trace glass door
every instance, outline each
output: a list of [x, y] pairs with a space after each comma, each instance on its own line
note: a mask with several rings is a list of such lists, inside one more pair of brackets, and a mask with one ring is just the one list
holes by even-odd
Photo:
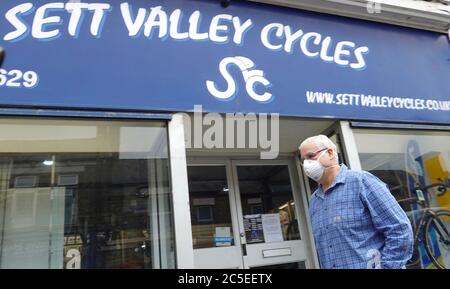
[[195, 268], [303, 268], [310, 267], [311, 253], [306, 249], [309, 238], [306, 217], [306, 209], [298, 188], [298, 179], [293, 160], [262, 161], [258, 160], [250, 161], [235, 160], [207, 161], [201, 160], [188, 162], [188, 172], [190, 207]]
[[294, 174], [294, 166], [292, 161], [283, 161], [233, 161], [233, 179], [235, 186], [238, 216], [242, 249], [242, 255], [245, 268], [306, 268], [309, 258], [305, 241], [307, 233], [305, 225], [304, 207], [296, 183], [293, 178]]
[[190, 161], [188, 166], [189, 195], [194, 255], [195, 268], [224, 268], [228, 269], [235, 268], [243, 268], [243, 262], [242, 257], [234, 190], [231, 174], [231, 167], [229, 161], [203, 161], [197, 162]]

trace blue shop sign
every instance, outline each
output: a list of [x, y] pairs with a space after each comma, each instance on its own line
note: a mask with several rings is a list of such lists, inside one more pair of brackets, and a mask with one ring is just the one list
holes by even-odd
[[202, 0], [169, 0], [103, 1], [99, 0], [62, 2], [2, 0], [0, 4], [0, 45], [6, 49], [7, 57], [0, 71], [0, 105], [125, 110], [178, 111], [192, 111], [195, 105], [202, 105], [204, 111], [231, 112], [279, 113], [286, 116], [324, 117], [349, 119], [450, 124], [450, 46], [446, 35], [347, 18], [247, 2], [236, 2], [224, 9], [218, 1]]

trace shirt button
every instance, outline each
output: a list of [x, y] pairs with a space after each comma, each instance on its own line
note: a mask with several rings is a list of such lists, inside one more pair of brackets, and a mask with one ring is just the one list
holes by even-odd
[[333, 264], [333, 268], [336, 268], [335, 264]]
[[329, 248], [332, 248], [332, 245], [330, 245]]

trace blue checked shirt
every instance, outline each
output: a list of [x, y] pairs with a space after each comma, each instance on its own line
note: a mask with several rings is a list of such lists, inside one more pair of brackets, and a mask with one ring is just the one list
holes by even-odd
[[311, 197], [310, 208], [310, 214], [314, 238], [320, 262], [321, 268], [403, 268], [407, 261], [411, 258], [413, 249], [413, 236], [410, 222], [405, 213], [390, 192], [385, 184], [375, 176], [365, 171], [352, 171], [342, 164], [339, 173], [329, 189], [325, 193], [320, 186]]

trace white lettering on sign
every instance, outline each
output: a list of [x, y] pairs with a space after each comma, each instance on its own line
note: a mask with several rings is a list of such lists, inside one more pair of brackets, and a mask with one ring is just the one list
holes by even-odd
[[19, 88], [23, 87], [28, 88], [32, 88], [36, 87], [39, 81], [39, 77], [37, 73], [33, 71], [29, 71], [23, 72], [17, 69], [13, 69], [8, 71], [4, 69], [0, 69], [0, 87], [7, 86], [5, 87]]
[[19, 40], [22, 36], [25, 36], [28, 30], [28, 29], [27, 25], [22, 22], [18, 17], [19, 13], [21, 15], [25, 15], [34, 8], [32, 3], [25, 3], [20, 5], [19, 5], [9, 10], [5, 15], [5, 17], [9, 22], [11, 24], [15, 27], [15, 31], [11, 32], [4, 36], [4, 40], [7, 41]]
[[227, 43], [230, 39], [230, 31], [233, 31], [233, 42], [238, 45], [242, 44], [244, 34], [252, 27], [252, 21], [248, 19], [242, 23], [239, 17], [234, 17], [228, 14], [222, 14], [214, 16], [211, 21], [208, 31], [200, 32], [201, 18], [201, 13], [197, 10], [192, 13], [188, 18], [189, 27], [183, 31], [181, 28], [183, 21], [183, 14], [180, 9], [176, 9], [170, 14], [163, 10], [162, 6], [152, 7], [149, 12], [146, 9], [140, 8], [133, 20], [133, 11], [128, 3], [122, 3], [120, 7], [123, 19], [126, 26], [131, 37], [135, 37], [139, 36], [141, 31], [144, 31], [144, 36], [148, 38], [152, 38], [154, 30], [158, 32], [158, 38], [163, 39], [167, 37], [177, 40], [184, 40], [188, 39], [195, 40], [208, 40], [218, 43]]
[[450, 111], [450, 101], [418, 98], [406, 98], [391, 96], [368, 95], [364, 94], [346, 93], [339, 93], [335, 94], [331, 92], [323, 92], [307, 91], [305, 95], [307, 103], [312, 104], [334, 105], [345, 106], [356, 106], [374, 108], [404, 109], [413, 110], [431, 110]]
[[264, 76], [264, 72], [261, 70], [252, 69], [255, 65], [253, 61], [248, 58], [241, 56], [234, 57], [227, 57], [222, 60], [219, 65], [219, 70], [222, 76], [225, 80], [228, 88], [222, 91], [218, 89], [216, 83], [210, 80], [206, 80], [206, 85], [209, 92], [214, 96], [222, 100], [231, 100], [237, 92], [236, 83], [235, 79], [231, 75], [227, 68], [232, 64], [238, 67], [242, 73], [243, 78], [246, 84], [246, 91], [251, 98], [259, 102], [269, 102], [272, 98], [272, 94], [267, 92], [261, 94], [255, 93], [255, 86], [260, 83], [265, 89], [271, 84]]
[[345, 67], [349, 67], [353, 69], [363, 69], [366, 65], [363, 55], [369, 52], [369, 48], [365, 46], [357, 47], [355, 43], [350, 41], [340, 41], [335, 44], [330, 36], [324, 37], [319, 33], [315, 32], [309, 32], [305, 33], [300, 29], [294, 32], [290, 26], [285, 26], [279, 23], [270, 23], [263, 28], [260, 36], [262, 44], [267, 48], [274, 51], [278, 51], [282, 49], [288, 53], [293, 53], [295, 44], [299, 41], [298, 51], [309, 57], [318, 57], [325, 62], [332, 62]]
[[[106, 12], [111, 9], [111, 5], [104, 3], [95, 3], [91, 4], [83, 3], [68, 3], [57, 2], [46, 4], [37, 8], [31, 26], [31, 34], [33, 38], [41, 40], [52, 40], [59, 37], [61, 33], [60, 27], [62, 26], [63, 22], [60, 15], [62, 11], [71, 14], [69, 19], [68, 30], [69, 36], [78, 37], [78, 33], [83, 17], [86, 13], [86, 11], [93, 12], [90, 29], [91, 34], [96, 37], [100, 37], [100, 32], [106, 17]], [[15, 29], [4, 36], [4, 41], [18, 41], [28, 36], [30, 28], [22, 17], [31, 13], [35, 8], [32, 3], [23, 3], [9, 10], [5, 16], [8, 21]], [[52, 14], [59, 13], [55, 15]]]
[[[211, 16], [208, 26], [202, 25], [204, 18], [198, 9], [185, 16], [182, 9], [167, 11], [161, 5], [148, 8], [139, 8], [134, 11], [128, 2], [121, 2], [120, 9], [122, 19], [129, 36], [135, 38], [144, 36], [149, 39], [156, 38], [163, 40], [170, 38], [176, 40], [210, 41], [214, 43], [223, 44], [232, 42], [237, 45], [244, 45], [245, 35], [252, 29], [253, 23], [251, 19], [243, 20], [239, 17], [228, 14], [220, 14]], [[113, 9], [112, 5], [107, 3], [75, 3], [53, 2], [36, 7], [31, 3], [25, 3], [17, 5], [6, 12], [5, 18], [14, 29], [3, 36], [3, 40], [11, 42], [19, 41], [30, 36], [36, 39], [50, 41], [59, 38], [67, 25], [67, 34], [71, 37], [78, 38], [86, 14], [93, 14], [90, 18], [90, 34], [95, 37], [100, 38], [102, 29], [109, 11]], [[260, 39], [263, 46], [272, 51], [283, 51], [289, 54], [300, 53], [308, 57], [317, 57], [324, 61], [357, 70], [366, 68], [366, 63], [364, 56], [370, 49], [366, 46], [358, 46], [354, 42], [345, 40], [337, 41], [330, 36], [324, 36], [317, 32], [309, 32], [279, 23], [269, 23], [263, 27], [260, 33]], [[260, 77], [258, 82], [267, 85], [267, 81]], [[33, 13], [34, 17], [23, 17]], [[26, 21], [32, 19], [31, 24]], [[258, 98], [265, 98], [254, 94]], [[262, 77], [256, 74], [252, 76]]]

